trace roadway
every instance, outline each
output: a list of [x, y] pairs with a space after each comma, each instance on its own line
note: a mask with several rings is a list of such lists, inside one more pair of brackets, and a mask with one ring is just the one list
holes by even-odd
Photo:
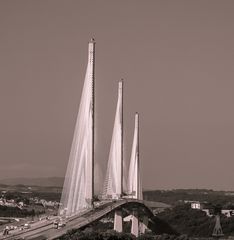
[[36, 238], [42, 236], [46, 239], [52, 240], [62, 236], [69, 230], [74, 229], [78, 229], [84, 227], [108, 214], [108, 213], [121, 206], [130, 203], [136, 203], [147, 208], [147, 210], [151, 212], [141, 201], [131, 199], [121, 199], [123, 200], [118, 200], [114, 202], [108, 202], [95, 208], [88, 211], [82, 215], [76, 216], [71, 217], [66, 220], [66, 225], [59, 229], [55, 229], [53, 223], [56, 218], [48, 220], [37, 222], [31, 226], [31, 228], [26, 230], [26, 229], [22, 231], [18, 230], [11, 231], [9, 236], [1, 236], [0, 239], [9, 240], [23, 239], [27, 239], [27, 240]]

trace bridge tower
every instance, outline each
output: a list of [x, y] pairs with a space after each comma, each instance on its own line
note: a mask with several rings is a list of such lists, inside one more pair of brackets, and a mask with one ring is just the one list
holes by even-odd
[[94, 191], [94, 109], [95, 105], [94, 86], [95, 52], [95, 42], [92, 38], [88, 45], [88, 60], [84, 84], [80, 103], [79, 110], [74, 133], [65, 179], [61, 199], [61, 205], [59, 211], [59, 215], [71, 216], [79, 213], [86, 209], [92, 208]]
[[114, 126], [112, 137], [111, 146], [109, 156], [107, 169], [103, 192], [103, 198], [112, 199], [118, 199], [122, 196], [123, 188], [123, 80], [121, 80], [118, 84], [118, 97], [116, 113], [115, 117]]
[[140, 168], [139, 151], [139, 114], [137, 113], [135, 113], [135, 123], [133, 140], [131, 156], [129, 169], [128, 184], [128, 192], [131, 197], [139, 200], [143, 200], [142, 189], [140, 172]]

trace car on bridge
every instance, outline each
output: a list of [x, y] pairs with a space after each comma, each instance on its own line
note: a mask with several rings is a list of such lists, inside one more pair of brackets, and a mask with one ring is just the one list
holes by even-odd
[[53, 227], [56, 229], [62, 228], [62, 227], [66, 226], [66, 221], [62, 219], [58, 219], [53, 222]]
[[30, 229], [31, 227], [32, 226], [28, 223], [25, 223], [23, 227], [25, 229]]

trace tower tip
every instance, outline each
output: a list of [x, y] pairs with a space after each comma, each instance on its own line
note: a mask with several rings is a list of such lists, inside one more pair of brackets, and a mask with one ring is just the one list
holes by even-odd
[[118, 85], [121, 90], [123, 87], [123, 81], [122, 80], [118, 82]]
[[95, 39], [93, 38], [91, 38], [90, 42], [93, 43], [95, 43]]
[[119, 81], [119, 84], [122, 85], [123, 85], [124, 81], [124, 79], [122, 77]]

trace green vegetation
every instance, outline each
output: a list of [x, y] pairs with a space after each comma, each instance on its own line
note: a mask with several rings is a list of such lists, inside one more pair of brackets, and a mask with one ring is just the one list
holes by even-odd
[[61, 240], [129, 240], [136, 239], [133, 235], [124, 233], [118, 233], [114, 231], [108, 231], [104, 232], [88, 230], [84, 231], [78, 231], [70, 230], [72, 231], [68, 231], [68, 233], [62, 237], [58, 238]]
[[13, 191], [9, 191], [5, 193], [5, 198], [8, 200], [13, 199], [17, 202], [23, 201], [24, 203], [29, 204], [29, 198], [34, 198], [36, 197], [40, 199], [44, 199], [50, 201], [60, 201], [61, 193], [59, 192], [39, 192], [34, 191], [30, 192], [23, 192]]
[[181, 236], [173, 235], [164, 234], [160, 235], [155, 235], [151, 233], [149, 234], [144, 234], [138, 237], [137, 240], [187, 240], [189, 239], [187, 235], [179, 235]]
[[23, 202], [25, 203], [23, 204], [29, 204], [29, 199], [27, 195], [25, 194], [24, 194], [17, 192], [8, 192], [4, 194], [5, 199], [7, 200], [11, 200], [13, 199], [16, 203]]
[[6, 192], [4, 195], [8, 195], [9, 197], [13, 195], [16, 196], [10, 199], [14, 199], [19, 197], [24, 198], [39, 197], [37, 198], [53, 201], [60, 201], [61, 194], [62, 188], [60, 187], [54, 187], [34, 186], [28, 186], [20, 184], [16, 185], [10, 185], [0, 184], [0, 194], [1, 192], [1, 191]]
[[35, 214], [36, 214], [34, 210], [29, 210], [31, 211], [24, 209], [22, 209], [22, 210], [16, 207], [12, 207], [0, 206], [0, 217], [17, 217], [21, 218], [31, 216], [35, 216]]
[[[68, 240], [85, 239], [90, 240], [88, 239], [98, 240], [121, 239], [125, 240], [132, 239], [139, 239], [144, 240], [142, 239], [173, 240], [181, 240], [185, 238], [178, 238], [178, 233], [172, 228], [164, 220], [154, 217], [149, 224], [149, 229], [151, 229], [152, 233], [148, 233], [143, 235], [138, 238], [130, 234], [131, 228], [131, 222], [124, 222], [123, 227], [123, 232], [125, 233], [120, 233], [113, 231], [113, 222], [107, 222], [103, 223], [102, 221], [97, 221], [84, 228], [85, 229], [67, 231], [69, 232], [58, 239], [64, 240]], [[113, 216], [109, 215], [109, 218], [113, 218]]]
[[209, 202], [210, 203], [214, 205], [220, 204], [220, 205], [224, 207], [228, 207], [233, 206], [234, 200], [234, 192], [230, 193], [223, 191], [216, 191], [204, 189], [178, 189], [176, 190], [160, 190], [148, 191], [144, 191], [144, 199], [149, 201], [153, 201], [162, 202], [172, 205], [177, 205], [177, 204], [186, 200], [191, 201]]
[[61, 240], [188, 240], [188, 237], [185, 235], [178, 236], [174, 235], [163, 234], [161, 235], [157, 235], [150, 233], [144, 234], [140, 236], [137, 238], [133, 235], [129, 233], [119, 233], [112, 230], [113, 231], [100, 232], [102, 231], [90, 231], [92, 230], [84, 231], [76, 231], [72, 230], [62, 237], [58, 238]]
[[[214, 217], [208, 217], [204, 211], [192, 209], [191, 210], [190, 205], [178, 205], [172, 209], [168, 209], [161, 213], [156, 216], [166, 222], [174, 229], [176, 229], [178, 233], [187, 235], [193, 237], [211, 237], [213, 229], [215, 225], [215, 221]], [[226, 236], [234, 236], [234, 217], [228, 218], [224, 216], [221, 216], [221, 223], [223, 231]]]
[[148, 223], [150, 224], [148, 226], [150, 230], [152, 230], [153, 233], [159, 235], [165, 234], [177, 236], [179, 235], [178, 231], [171, 226], [163, 219], [161, 219], [156, 216], [151, 220], [153, 221]]

